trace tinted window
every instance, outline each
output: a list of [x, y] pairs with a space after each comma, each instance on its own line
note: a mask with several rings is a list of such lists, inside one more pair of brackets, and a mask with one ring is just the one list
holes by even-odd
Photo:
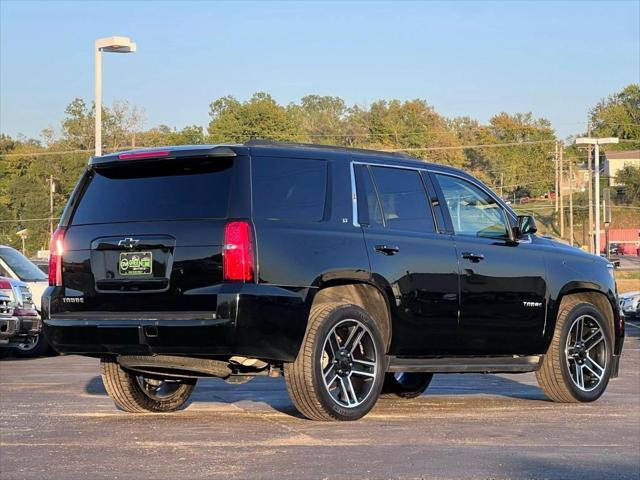
[[442, 190], [453, 225], [455, 234], [494, 238], [503, 238], [509, 236], [502, 209], [490, 195], [469, 182], [458, 178], [445, 175], [435, 175]]
[[253, 210], [255, 218], [266, 219], [281, 219], [315, 221], [321, 220], [324, 214], [327, 179], [327, 165], [325, 161], [321, 160], [260, 157], [254, 157], [252, 164], [253, 186]]
[[80, 201], [72, 220], [73, 225], [101, 223], [216, 218], [224, 218], [227, 214], [229, 191], [233, 159], [195, 159], [167, 160], [160, 162], [143, 162], [139, 165], [130, 165], [96, 169], [94, 175]]
[[384, 219], [388, 228], [426, 232], [435, 232], [433, 218], [424, 187], [418, 171], [383, 167], [371, 167], [377, 189], [382, 206]]
[[358, 205], [358, 215], [359, 223], [365, 225], [383, 225], [382, 211], [369, 170], [365, 165], [356, 165], [355, 168]]
[[[0, 248], [0, 257], [18, 277], [21, 281], [42, 281], [47, 280], [47, 276], [34, 264], [30, 261], [18, 251], [8, 247]], [[4, 269], [0, 267], [0, 271], [4, 271]], [[7, 271], [4, 275], [8, 275]]]

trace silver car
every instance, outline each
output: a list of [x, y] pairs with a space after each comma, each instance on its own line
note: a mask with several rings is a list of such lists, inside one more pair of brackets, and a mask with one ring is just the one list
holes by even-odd
[[620, 306], [622, 311], [627, 318], [636, 319], [640, 319], [640, 291], [636, 291], [625, 293], [620, 295]]

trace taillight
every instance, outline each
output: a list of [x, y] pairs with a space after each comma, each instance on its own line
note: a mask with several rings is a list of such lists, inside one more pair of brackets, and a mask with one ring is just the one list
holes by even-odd
[[224, 280], [237, 281], [253, 281], [255, 269], [254, 266], [254, 253], [253, 242], [250, 223], [244, 221], [231, 221], [225, 225], [223, 256], [223, 272]]
[[49, 286], [62, 286], [62, 255], [64, 251], [64, 239], [65, 229], [59, 226], [54, 232], [51, 238], [49, 266]]

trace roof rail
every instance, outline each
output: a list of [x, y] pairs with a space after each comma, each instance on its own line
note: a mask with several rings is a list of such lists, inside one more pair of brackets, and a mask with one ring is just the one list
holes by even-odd
[[371, 153], [391, 155], [405, 158], [416, 159], [405, 152], [397, 151], [383, 151], [371, 149], [367, 149], [329, 145], [319, 144], [301, 143], [280, 141], [264, 139], [253, 139], [244, 143], [244, 146], [251, 147], [262, 146], [266, 146], [298, 148], [310, 148], [323, 149], [333, 151]]

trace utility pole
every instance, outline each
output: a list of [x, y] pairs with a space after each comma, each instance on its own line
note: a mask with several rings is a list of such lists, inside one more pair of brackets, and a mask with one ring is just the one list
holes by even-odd
[[56, 191], [56, 185], [54, 181], [54, 179], [52, 175], [49, 176], [50, 204], [50, 217], [49, 215], [50, 223], [50, 236], [54, 235], [53, 234], [53, 227], [54, 205], [54, 194]]
[[500, 176], [500, 196], [501, 200], [503, 198], [503, 194], [504, 178], [504, 173], [501, 173]]
[[600, 256], [600, 247], [601, 245], [600, 232], [600, 166], [599, 149], [600, 145], [619, 143], [619, 138], [615, 137], [596, 138], [588, 137], [581, 137], [575, 139], [575, 144], [589, 144], [594, 145], [595, 149], [594, 158], [594, 166], [595, 174], [594, 178], [595, 220], [595, 254]]
[[573, 201], [573, 175], [572, 160], [569, 160], [569, 231], [570, 243], [573, 247], [574, 241], [574, 236]]
[[556, 145], [559, 151], [559, 196], [560, 194], [559, 202], [560, 224], [560, 237], [564, 239], [564, 214], [563, 191], [563, 146], [559, 141]]
[[555, 155], [554, 159], [555, 169], [555, 212], [558, 213], [559, 207], [559, 176], [558, 149], [558, 145], [556, 142], [555, 147]]
[[[588, 221], [589, 249], [589, 253], [594, 253], [593, 221], [593, 184], [592, 159], [591, 155], [592, 147], [589, 143], [587, 152], [588, 160]], [[591, 137], [591, 124], [589, 121], [588, 126], [588, 137]]]

